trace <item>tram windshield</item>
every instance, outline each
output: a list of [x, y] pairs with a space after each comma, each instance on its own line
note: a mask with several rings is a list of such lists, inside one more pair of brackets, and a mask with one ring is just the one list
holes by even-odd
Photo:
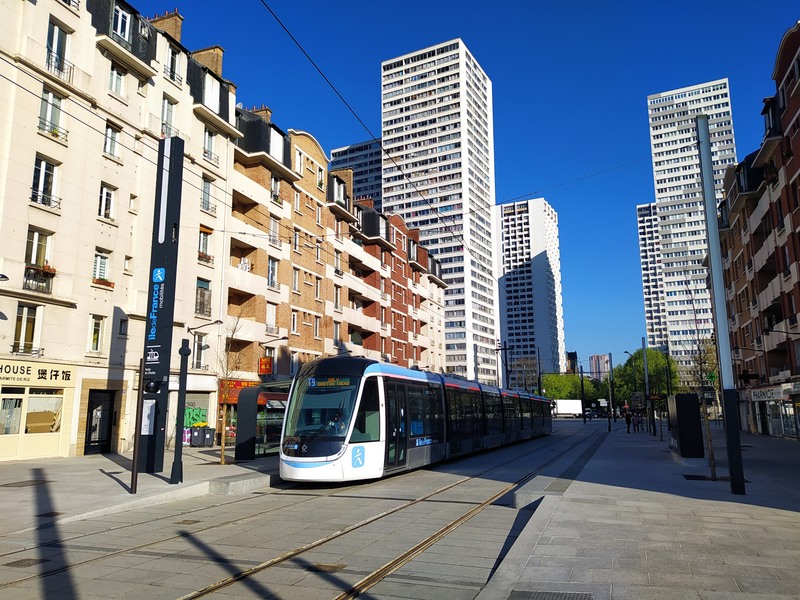
[[295, 437], [304, 443], [316, 440], [344, 440], [355, 406], [360, 376], [342, 376], [324, 378], [308, 377], [299, 379], [295, 384], [287, 412], [284, 433], [285, 438]]

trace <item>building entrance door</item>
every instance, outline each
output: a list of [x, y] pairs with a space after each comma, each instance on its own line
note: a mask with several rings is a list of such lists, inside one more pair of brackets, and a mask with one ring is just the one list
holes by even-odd
[[84, 454], [107, 453], [111, 451], [111, 440], [113, 420], [112, 418], [114, 405], [114, 391], [92, 390], [89, 393]]

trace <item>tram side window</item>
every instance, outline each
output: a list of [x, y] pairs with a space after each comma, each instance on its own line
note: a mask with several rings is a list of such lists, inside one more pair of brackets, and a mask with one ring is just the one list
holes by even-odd
[[377, 380], [374, 378], [369, 378], [365, 381], [361, 400], [356, 417], [353, 431], [351, 437], [351, 442], [357, 442], [378, 441], [380, 436], [379, 402], [378, 395]]
[[495, 394], [487, 394], [485, 397], [486, 423], [486, 434], [499, 434], [503, 432], [503, 419], [500, 396]]
[[411, 433], [411, 437], [426, 436], [430, 437], [435, 441], [441, 441], [443, 436], [443, 419], [440, 393], [437, 388], [417, 385], [408, 385], [407, 390]]

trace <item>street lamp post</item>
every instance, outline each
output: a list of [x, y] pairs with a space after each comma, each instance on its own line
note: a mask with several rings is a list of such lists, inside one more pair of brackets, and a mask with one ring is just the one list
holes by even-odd
[[632, 367], [634, 382], [634, 391], [638, 393], [638, 384], [636, 376], [635, 363], [636, 363], [634, 355], [630, 352], [629, 351], [625, 351], [625, 355], [626, 354], [630, 357], [633, 362], [633, 369]]

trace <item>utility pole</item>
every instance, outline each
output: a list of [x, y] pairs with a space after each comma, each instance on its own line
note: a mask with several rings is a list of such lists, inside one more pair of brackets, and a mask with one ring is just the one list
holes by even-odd
[[613, 364], [612, 353], [609, 352], [608, 356], [609, 358], [609, 400], [608, 423], [608, 432], [611, 432], [612, 428], [612, 414], [615, 423], [616, 421], [616, 416], [614, 413], [614, 395], [613, 372]]
[[580, 376], [581, 392], [581, 402], [582, 408], [583, 418], [584, 424], [586, 421], [585, 395], [584, 389], [584, 385], [583, 368], [581, 364], [579, 367]]
[[709, 271], [712, 287], [712, 305], [718, 352], [717, 358], [720, 369], [720, 386], [723, 390], [724, 418], [731, 493], [745, 495], [745, 486], [739, 429], [740, 428], [736, 394], [732, 365], [729, 333], [727, 329], [728, 321], [724, 287], [715, 190], [708, 115], [696, 115], [697, 136], [700, 155], [700, 169], [705, 209], [705, 218], [708, 243]]

